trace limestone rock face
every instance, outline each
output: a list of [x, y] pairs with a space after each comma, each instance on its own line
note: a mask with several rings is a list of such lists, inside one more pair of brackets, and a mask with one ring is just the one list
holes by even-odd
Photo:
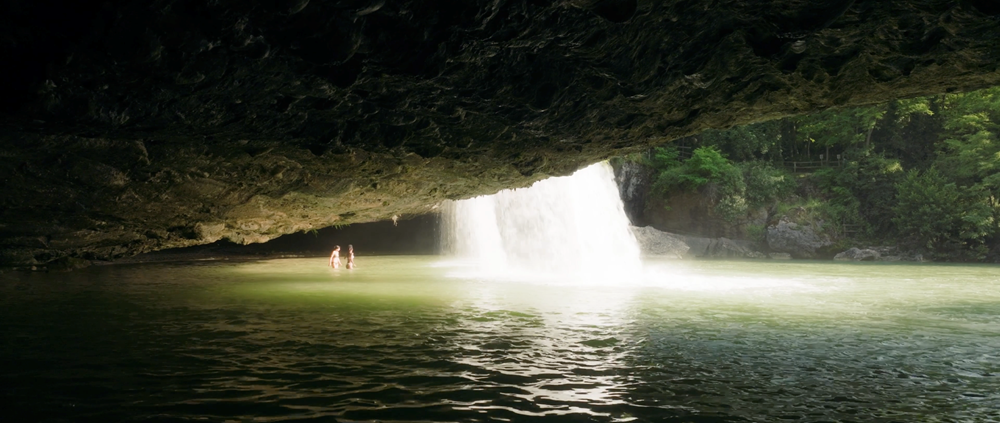
[[757, 250], [752, 242], [733, 240], [726, 238], [708, 238], [684, 236], [658, 230], [652, 227], [632, 227], [631, 229], [637, 240], [644, 254], [677, 258], [767, 258], [764, 254]]
[[644, 166], [632, 161], [623, 161], [614, 165], [615, 178], [626, 215], [634, 225], [645, 225], [644, 213], [651, 188], [651, 170], [648, 166]]
[[818, 229], [811, 224], [798, 224], [783, 217], [777, 224], [768, 227], [766, 236], [768, 247], [774, 252], [790, 254], [792, 258], [817, 258], [820, 250], [833, 244], [828, 237], [819, 233]]
[[763, 0], [759, 1], [541, 0], [386, 1], [378, 0], [116, 0], [100, 2], [60, 0], [9, 0], [0, 11], [0, 264], [44, 264], [63, 258], [110, 259], [151, 250], [200, 244], [222, 239], [251, 244], [295, 231], [430, 212], [441, 201], [523, 186], [548, 176], [568, 174], [586, 164], [703, 130], [839, 106], [867, 104], [895, 98], [979, 88], [1000, 83], [1000, 11], [989, 1]]
[[642, 252], [644, 254], [674, 258], [682, 258], [688, 255], [690, 248], [682, 237], [666, 232], [660, 231], [647, 225], [646, 227], [631, 227], [631, 231], [635, 236]]
[[871, 249], [861, 249], [854, 247], [840, 253], [834, 256], [834, 260], [841, 261], [875, 261], [879, 260], [881, 256], [878, 251]]
[[898, 246], [876, 246], [867, 248], [878, 253], [879, 254], [878, 261], [912, 261], [921, 262], [926, 261], [922, 253], [914, 251], [900, 249]]
[[920, 262], [924, 261], [923, 255], [917, 252], [901, 250], [895, 246], [876, 246], [872, 247], [862, 248], [853, 247], [834, 256], [834, 260], [849, 261], [886, 261], [890, 262], [903, 261], [913, 261]]
[[685, 241], [690, 248], [689, 254], [693, 257], [708, 258], [764, 258], [763, 254], [754, 249], [750, 242], [729, 239], [724, 237], [718, 238], [684, 237]]

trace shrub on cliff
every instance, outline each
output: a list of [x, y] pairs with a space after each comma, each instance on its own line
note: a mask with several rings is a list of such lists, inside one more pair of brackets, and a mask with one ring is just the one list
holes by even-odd
[[753, 161], [736, 164], [740, 169], [746, 184], [746, 196], [749, 203], [753, 205], [765, 205], [787, 197], [792, 194], [796, 187], [796, 182], [790, 173], [782, 169], [776, 168], [767, 162], [759, 161]]
[[898, 160], [887, 158], [881, 155], [862, 152], [856, 158], [846, 161], [842, 167], [822, 169], [814, 173], [813, 178], [824, 192], [831, 217], [840, 222], [844, 223], [865, 225], [868, 233], [887, 235], [895, 232], [891, 220], [895, 215], [892, 208], [896, 205], [897, 182], [902, 178], [904, 172]]
[[895, 216], [892, 220], [900, 232], [930, 251], [936, 258], [982, 259], [988, 250], [987, 239], [996, 234], [997, 228], [993, 209], [981, 187], [965, 187], [957, 185], [934, 168], [923, 172], [909, 171], [898, 185], [897, 203], [893, 210]]
[[671, 148], [656, 148], [651, 161], [654, 168], [658, 173], [653, 188], [660, 193], [667, 193], [676, 189], [697, 189], [710, 182], [717, 182], [731, 177], [737, 170], [733, 164], [727, 160], [715, 146], [707, 146], [695, 149], [692, 153], [691, 157], [682, 162], [678, 158], [678, 150]]
[[653, 187], [654, 191], [665, 198], [674, 192], [699, 190], [715, 203], [715, 212], [727, 221], [736, 222], [744, 218], [751, 209], [760, 207], [773, 202], [788, 195], [794, 190], [795, 182], [787, 172], [775, 168], [768, 163], [759, 161], [734, 164], [724, 157], [716, 147], [708, 146], [695, 149], [690, 158], [680, 162], [676, 148], [656, 148], [650, 162], [657, 174]]

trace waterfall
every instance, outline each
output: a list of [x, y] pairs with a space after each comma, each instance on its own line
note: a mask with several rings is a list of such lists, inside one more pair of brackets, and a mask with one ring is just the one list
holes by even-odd
[[568, 177], [557, 177], [537, 182], [529, 188], [502, 191], [498, 194], [451, 202], [445, 206], [443, 217], [442, 245], [447, 254], [473, 261], [479, 269], [511, 273], [554, 274], [584, 276], [617, 274], [637, 272], [641, 268], [639, 247], [629, 228], [630, 223], [625, 214], [611, 166], [604, 161], [580, 170]]

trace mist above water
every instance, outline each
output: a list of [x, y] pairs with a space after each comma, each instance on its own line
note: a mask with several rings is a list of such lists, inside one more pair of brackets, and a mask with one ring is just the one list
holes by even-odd
[[571, 276], [576, 280], [640, 273], [641, 269], [639, 245], [629, 229], [630, 223], [625, 213], [611, 167], [606, 161], [582, 169], [569, 176], [552, 178], [540, 181], [528, 188], [501, 191], [497, 194], [450, 202], [446, 206], [443, 215], [442, 244], [445, 254], [464, 260], [476, 270], [497, 276], [533, 275], [540, 276]]

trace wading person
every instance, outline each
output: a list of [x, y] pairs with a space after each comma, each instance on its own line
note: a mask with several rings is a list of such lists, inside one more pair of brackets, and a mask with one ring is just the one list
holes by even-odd
[[353, 246], [349, 244], [348, 246], [347, 261], [346, 268], [348, 269], [352, 269], [356, 268], [356, 266], [354, 262], [354, 255]]
[[329, 263], [330, 267], [335, 269], [341, 267], [340, 252], [340, 246], [336, 245], [332, 253], [331, 254]]

